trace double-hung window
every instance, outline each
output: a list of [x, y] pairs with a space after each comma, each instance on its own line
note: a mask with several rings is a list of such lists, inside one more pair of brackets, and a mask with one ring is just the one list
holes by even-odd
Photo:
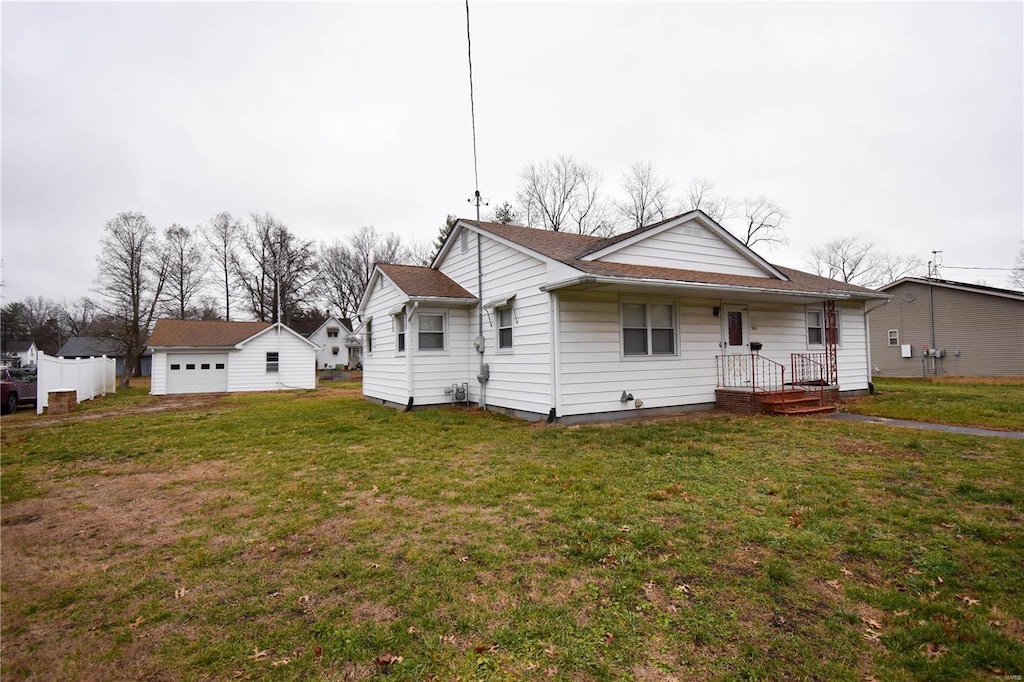
[[406, 317], [403, 311], [402, 313], [397, 313], [394, 317], [395, 321], [396, 339], [396, 349], [398, 353], [404, 353], [406, 349]]
[[266, 352], [266, 373], [277, 373], [279, 370], [279, 352]]
[[899, 336], [899, 329], [889, 329], [888, 332], [888, 345], [891, 347], [895, 347], [900, 345]]
[[676, 351], [675, 341], [676, 337], [674, 305], [665, 303], [641, 303], [627, 302], [622, 304], [622, 331], [623, 353], [627, 356], [643, 356], [674, 355]]
[[365, 346], [367, 354], [372, 354], [373, 350], [372, 320], [373, 319], [368, 319], [365, 325], [364, 334], [365, 332]]
[[444, 314], [436, 314], [420, 313], [417, 315], [418, 327], [418, 349], [422, 351], [445, 350], [445, 335]]
[[[806, 312], [807, 346], [824, 346], [827, 332], [825, 316], [822, 309], [808, 309]], [[840, 321], [841, 313], [837, 306], [835, 318], [835, 341], [836, 345], [841, 345], [841, 336]], [[890, 335], [890, 345], [892, 345], [891, 334]]]
[[513, 347], [513, 313], [511, 305], [497, 307], [495, 310], [498, 332], [498, 350], [511, 350]]

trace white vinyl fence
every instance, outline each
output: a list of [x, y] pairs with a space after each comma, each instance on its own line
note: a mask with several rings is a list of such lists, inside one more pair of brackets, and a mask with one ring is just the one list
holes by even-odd
[[36, 408], [37, 414], [41, 414], [48, 403], [48, 392], [59, 390], [75, 390], [78, 402], [116, 391], [115, 360], [105, 356], [88, 358], [70, 359], [48, 356], [39, 351], [37, 373], [37, 395]]

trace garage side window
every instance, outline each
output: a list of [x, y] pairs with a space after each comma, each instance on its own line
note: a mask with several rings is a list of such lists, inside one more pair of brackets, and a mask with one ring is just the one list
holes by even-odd
[[279, 369], [279, 352], [266, 352], [266, 373], [277, 373]]

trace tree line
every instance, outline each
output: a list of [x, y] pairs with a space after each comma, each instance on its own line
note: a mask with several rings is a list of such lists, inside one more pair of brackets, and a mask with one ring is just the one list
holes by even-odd
[[[698, 177], [681, 187], [657, 171], [651, 161], [637, 161], [621, 174], [618, 184], [609, 189], [601, 175], [594, 167], [568, 154], [531, 163], [521, 168], [514, 202], [504, 201], [489, 215], [489, 219], [501, 223], [516, 223], [539, 228], [590, 235], [607, 236], [648, 226], [682, 213], [699, 209], [725, 228], [746, 246], [769, 249], [787, 243], [785, 229], [790, 217], [786, 209], [762, 193], [737, 198], [721, 193], [709, 179]], [[816, 274], [854, 284], [874, 288], [907, 276], [924, 274], [924, 263], [913, 255], [885, 252], [856, 235], [841, 236], [810, 248], [805, 258], [805, 265]], [[438, 246], [454, 224], [452, 215], [439, 234]]]
[[45, 353], [56, 354], [61, 345], [71, 336], [100, 336], [118, 339], [125, 347], [124, 383], [135, 372], [150, 330], [158, 317], [201, 320], [250, 319], [281, 322], [310, 333], [331, 314], [352, 318], [375, 263], [423, 263], [430, 247], [404, 242], [396, 234], [382, 234], [369, 226], [356, 230], [346, 241], [316, 242], [300, 237], [271, 213], [252, 212], [245, 222], [224, 211], [203, 224], [191, 228], [175, 223], [161, 232], [140, 212], [121, 212], [104, 225], [92, 295], [57, 302], [37, 296], [5, 305], [0, 311], [4, 345], [13, 340], [33, 340]]

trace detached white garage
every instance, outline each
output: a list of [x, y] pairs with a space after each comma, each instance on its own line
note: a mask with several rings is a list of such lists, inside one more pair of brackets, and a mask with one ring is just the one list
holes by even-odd
[[149, 341], [153, 356], [151, 394], [158, 395], [172, 394], [307, 389], [315, 388], [316, 345], [284, 325], [264, 322], [234, 322], [161, 319], [157, 321]]

